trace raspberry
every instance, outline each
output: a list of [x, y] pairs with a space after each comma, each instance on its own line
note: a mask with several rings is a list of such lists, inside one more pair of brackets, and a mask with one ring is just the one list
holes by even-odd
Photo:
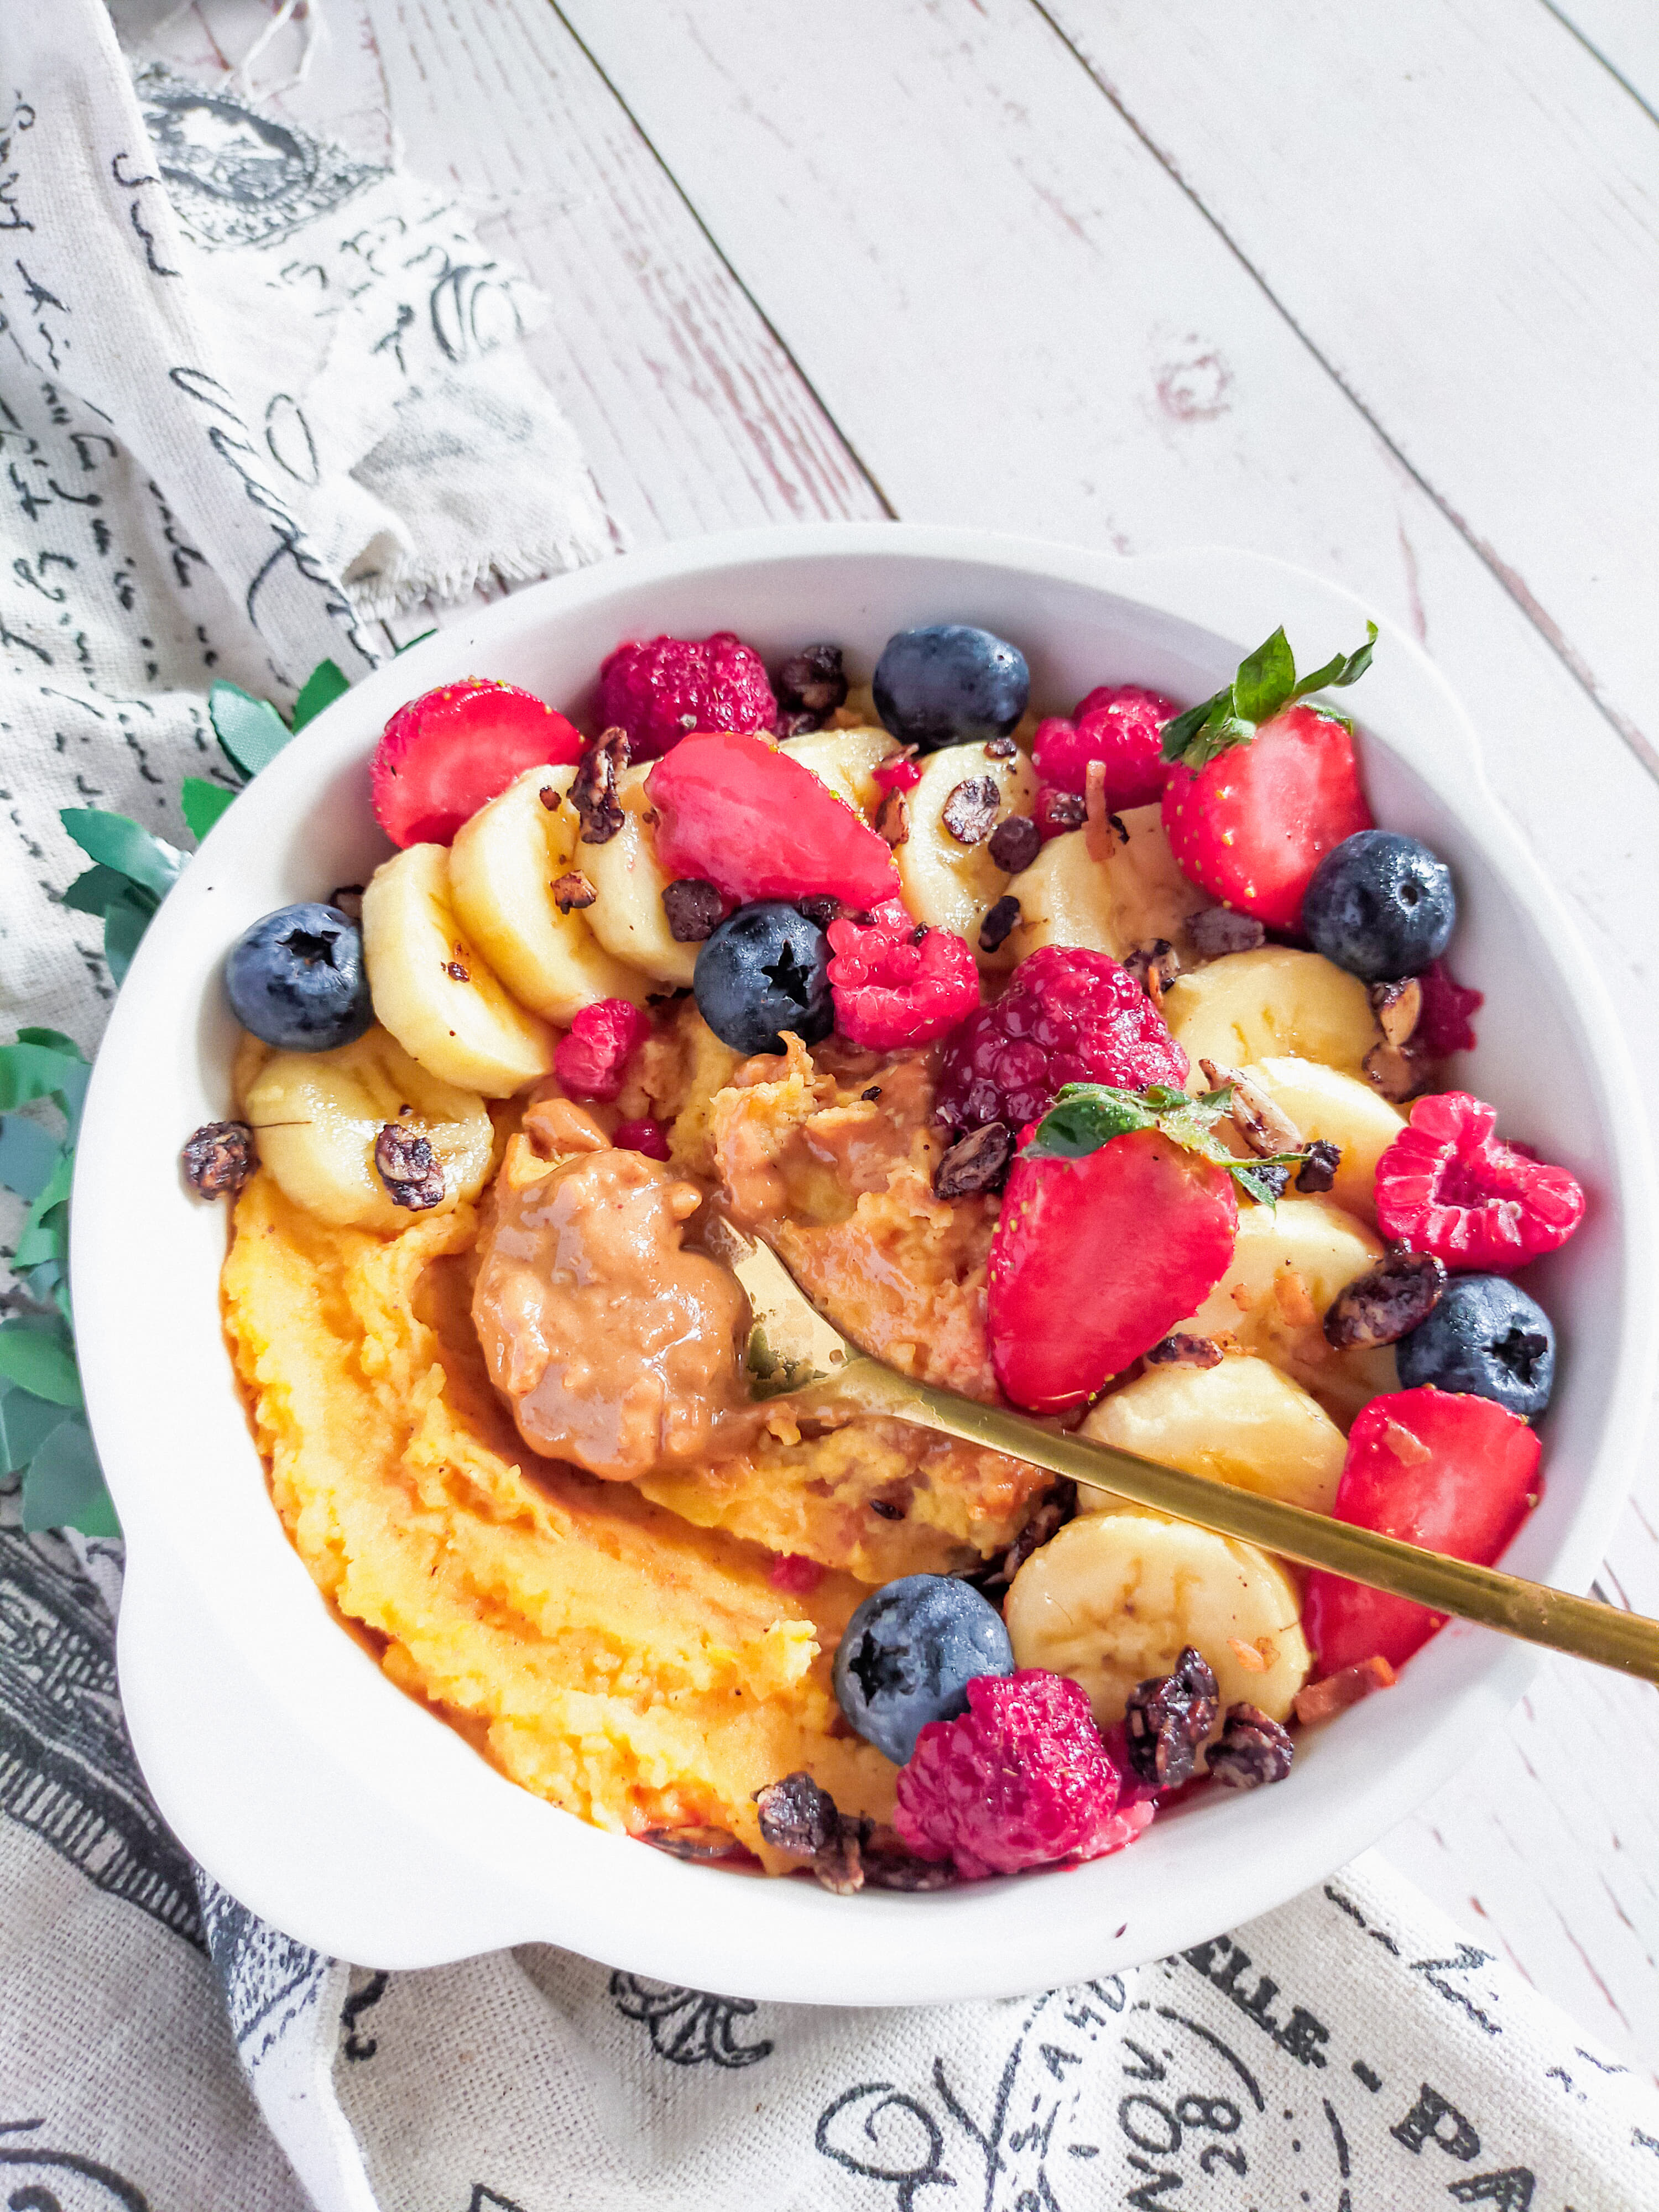
[[1160, 799], [1170, 767], [1161, 756], [1161, 727], [1180, 712], [1175, 703], [1140, 686], [1098, 687], [1080, 702], [1071, 720], [1052, 717], [1040, 724], [1034, 740], [1033, 762], [1043, 783], [1080, 795], [1085, 791], [1088, 763], [1097, 759], [1105, 764], [1107, 806], [1118, 809], [1154, 803]]
[[623, 999], [606, 999], [590, 1005], [576, 1013], [567, 1035], [559, 1041], [555, 1053], [555, 1072], [563, 1089], [573, 1096], [609, 1101], [620, 1093], [628, 1059], [650, 1033], [650, 1023], [644, 1012]]
[[1156, 1084], [1184, 1085], [1189, 1061], [1149, 998], [1122, 966], [1104, 954], [1082, 949], [1048, 946], [1031, 954], [1016, 968], [1001, 998], [969, 1015], [946, 1048], [936, 1110], [952, 1127], [966, 1130], [998, 1120], [1015, 1130], [1041, 1118], [1062, 1085], [1091, 1081], [1135, 1091]]
[[626, 641], [606, 658], [599, 672], [599, 712], [605, 727], [621, 726], [629, 733], [631, 759], [636, 763], [661, 756], [690, 731], [770, 732], [775, 726], [778, 708], [760, 656], [730, 632], [719, 632], [701, 641], [660, 635], [647, 642]]
[[1437, 959], [1419, 976], [1422, 989], [1421, 1012], [1411, 1042], [1431, 1059], [1443, 1059], [1455, 1052], [1474, 1049], [1477, 1039], [1469, 1018], [1484, 1005], [1484, 994], [1457, 983]]
[[1563, 1244], [1577, 1226], [1586, 1206], [1582, 1187], [1566, 1170], [1533, 1159], [1526, 1151], [1495, 1139], [1496, 1109], [1463, 1092], [1453, 1091], [1419, 1099], [1412, 1108], [1408, 1127], [1387, 1147], [1377, 1165], [1375, 1187], [1378, 1225], [1384, 1237], [1433, 1255], [1455, 1272], [1510, 1270]]
[[785, 1595], [800, 1596], [810, 1595], [822, 1582], [825, 1571], [821, 1563], [804, 1555], [781, 1553], [775, 1557], [769, 1573], [769, 1582], [772, 1588]]
[[1082, 827], [1086, 817], [1084, 798], [1051, 785], [1040, 787], [1032, 813], [1043, 842]]
[[884, 793], [911, 790], [920, 782], [922, 773], [921, 766], [911, 752], [907, 750], [877, 764], [871, 771], [872, 778]]
[[828, 964], [838, 1030], [850, 1043], [882, 1050], [921, 1044], [944, 1035], [979, 1005], [977, 963], [964, 939], [949, 932], [916, 926], [899, 900], [890, 899], [876, 907], [866, 924], [843, 918], [830, 923], [828, 936], [833, 956]]
[[908, 1849], [927, 1860], [953, 1859], [959, 1875], [972, 1879], [1104, 1854], [1128, 1844], [1152, 1820], [1152, 1807], [1139, 1803], [1119, 1813], [1119, 1778], [1093, 1721], [1087, 1697], [1076, 1682], [1045, 1670], [1026, 1668], [1006, 1677], [980, 1676], [967, 1683], [969, 1712], [958, 1719], [929, 1723], [920, 1731], [912, 1757], [898, 1775], [895, 1826]]
[[612, 1142], [615, 1148], [631, 1150], [659, 1161], [666, 1162], [671, 1155], [667, 1135], [659, 1122], [648, 1116], [620, 1122], [612, 1133]]

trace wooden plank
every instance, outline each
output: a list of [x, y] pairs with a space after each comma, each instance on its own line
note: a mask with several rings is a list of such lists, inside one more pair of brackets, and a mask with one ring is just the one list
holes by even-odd
[[[1107, 0], [1048, 0], [1048, 11], [1146, 142], [1190, 190], [1294, 324], [1615, 721], [1659, 766], [1659, 633], [1639, 612], [1659, 598], [1659, 540], [1632, 523], [1659, 512], [1659, 440], [1653, 435], [1654, 393], [1659, 387], [1659, 139], [1651, 119], [1550, 9], [1504, 0], [1404, 0], [1366, 13], [1363, 41], [1347, 16], [1274, 0], [1222, 10], [1186, 0], [1152, 10]], [[1271, 106], [1237, 94], [1273, 55]]]

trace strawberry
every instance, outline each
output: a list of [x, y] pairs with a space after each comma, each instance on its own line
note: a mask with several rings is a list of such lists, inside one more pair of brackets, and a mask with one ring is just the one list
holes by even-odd
[[1200, 1306], [1231, 1261], [1237, 1224], [1237, 1204], [1227, 1170], [1167, 1134], [1148, 1115], [1146, 1126], [1127, 1129], [1079, 1158], [1035, 1152], [1048, 1122], [1030, 1130], [1009, 1179], [990, 1253], [987, 1328], [996, 1378], [1011, 1402], [1036, 1413], [1062, 1413], [1077, 1408]]
[[373, 811], [390, 838], [400, 848], [427, 842], [448, 844], [469, 817], [528, 768], [575, 763], [583, 750], [583, 738], [568, 720], [528, 692], [490, 678], [471, 678], [436, 689], [407, 703], [391, 716], [376, 750], [371, 771]]
[[811, 770], [757, 734], [726, 732], [690, 733], [653, 764], [645, 788], [660, 817], [654, 836], [657, 859], [669, 877], [708, 880], [738, 903], [831, 896], [855, 912], [871, 910], [900, 894], [898, 873], [889, 845]]
[[[1334, 1510], [1335, 1518], [1458, 1558], [1489, 1565], [1497, 1560], [1536, 1499], [1540, 1445], [1528, 1422], [1488, 1399], [1425, 1387], [1386, 1395], [1366, 1404], [1353, 1424]], [[1442, 1617], [1410, 1602], [1317, 1569], [1308, 1577], [1304, 1613], [1308, 1636], [1327, 1676], [1376, 1656], [1399, 1667], [1442, 1626]]]
[[1321, 858], [1332, 848], [1373, 823], [1360, 784], [1350, 729], [1341, 719], [1296, 702], [1318, 688], [1346, 688], [1369, 666], [1376, 628], [1370, 624], [1367, 644], [1300, 680], [1282, 628], [1240, 665], [1230, 686], [1164, 726], [1162, 750], [1171, 767], [1162, 799], [1164, 824], [1177, 864], [1188, 878], [1224, 902], [1284, 932], [1298, 931], [1304, 895]]

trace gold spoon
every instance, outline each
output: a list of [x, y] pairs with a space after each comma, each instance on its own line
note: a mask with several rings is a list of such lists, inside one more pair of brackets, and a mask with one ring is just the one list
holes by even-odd
[[1454, 1559], [1273, 1498], [1176, 1469], [904, 1376], [852, 1344], [817, 1310], [771, 1249], [717, 1217], [704, 1232], [704, 1243], [741, 1281], [752, 1312], [746, 1359], [752, 1397], [760, 1399], [812, 1390], [1031, 1462], [1079, 1482], [1449, 1614], [1659, 1683], [1659, 1623], [1489, 1568]]

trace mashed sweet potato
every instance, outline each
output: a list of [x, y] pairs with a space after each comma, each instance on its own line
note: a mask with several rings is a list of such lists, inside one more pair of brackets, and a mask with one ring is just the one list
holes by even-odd
[[[608, 1480], [527, 1447], [490, 1375], [471, 1316], [499, 1202], [496, 1192], [386, 1236], [320, 1224], [258, 1174], [240, 1198], [223, 1284], [226, 1326], [281, 1517], [311, 1575], [339, 1612], [368, 1634], [390, 1677], [457, 1723], [511, 1779], [598, 1825], [633, 1833], [707, 1826], [727, 1831], [776, 1871], [789, 1864], [760, 1841], [752, 1792], [805, 1766], [848, 1811], [888, 1817], [895, 1770], [846, 1729], [830, 1687], [830, 1661], [847, 1620], [869, 1586], [910, 1571], [948, 1571], [1011, 1543], [1048, 1478], [1028, 1465], [879, 1418], [811, 1415], [781, 1400], [733, 1431], [709, 1427], [708, 1458], [666, 1454], [629, 1480]], [[931, 1070], [924, 1058], [835, 1066], [832, 1054], [737, 1063], [686, 1009], [645, 1049], [639, 1080], [608, 1117], [653, 1111], [670, 1127], [676, 1188], [689, 1177], [777, 1237], [793, 1267], [848, 1333], [911, 1371], [987, 1396], [983, 1273], [996, 1200], [942, 1205], [932, 1198]], [[781, 1554], [818, 1563], [823, 1577], [805, 1597], [773, 1586]], [[507, 1109], [499, 1133], [522, 1182], [537, 1125], [523, 1136]], [[647, 1177], [622, 1178], [637, 1203], [653, 1198]]]

